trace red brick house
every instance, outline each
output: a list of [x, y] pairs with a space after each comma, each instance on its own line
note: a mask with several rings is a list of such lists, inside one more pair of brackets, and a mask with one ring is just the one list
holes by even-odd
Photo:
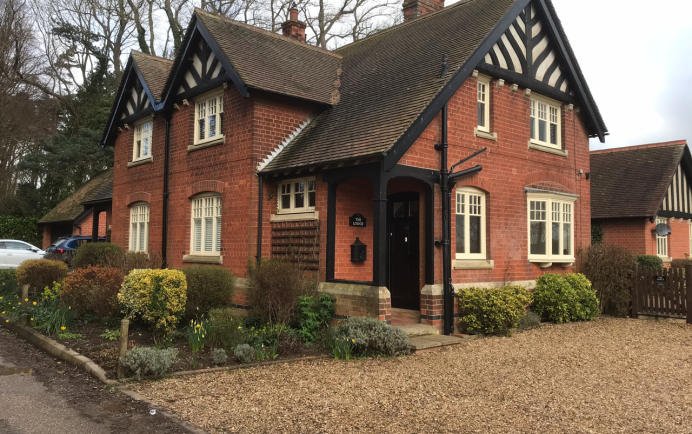
[[[192, 263], [218, 264], [243, 277], [249, 258], [286, 258], [319, 272], [322, 290], [337, 295], [337, 316], [372, 315], [396, 323], [401, 315], [451, 331], [453, 320], [452, 290], [467, 285], [497, 285], [509, 281], [529, 285], [544, 272], [571, 272], [576, 248], [590, 243], [589, 137], [605, 138], [606, 129], [550, 0], [469, 0], [444, 8], [441, 1], [405, 1], [406, 22], [331, 52], [305, 44], [305, 27], [294, 8], [280, 35], [196, 10], [181, 49], [173, 63], [134, 52], [128, 63], [102, 144], [115, 147], [112, 241], [134, 250], [160, 250], [170, 268]], [[241, 290], [235, 299], [239, 308], [246, 304]], [[458, 165], [458, 161], [477, 153], [473, 159]]]
[[[691, 253], [692, 233], [692, 190], [689, 183], [692, 179], [692, 156], [685, 140], [596, 151], [591, 152], [591, 174], [592, 194], [591, 198], [592, 224], [601, 228], [604, 243], [621, 245], [630, 249], [637, 254], [657, 255], [667, 262], [677, 258], [684, 258]], [[657, 224], [670, 225], [670, 234], [664, 237], [656, 233], [655, 228]]]

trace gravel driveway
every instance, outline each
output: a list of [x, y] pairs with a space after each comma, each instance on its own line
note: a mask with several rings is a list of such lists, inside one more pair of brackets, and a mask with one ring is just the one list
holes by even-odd
[[347, 363], [325, 360], [253, 368], [140, 384], [138, 390], [212, 433], [318, 432], [431, 433], [453, 432], [534, 433], [692, 433], [692, 328], [682, 324], [623, 319], [602, 319], [596, 322], [546, 326], [506, 338], [479, 339], [456, 347], [430, 351], [399, 359], [365, 360]]

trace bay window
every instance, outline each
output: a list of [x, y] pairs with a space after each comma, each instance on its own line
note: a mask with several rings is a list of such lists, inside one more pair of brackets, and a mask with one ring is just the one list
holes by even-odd
[[316, 182], [314, 178], [304, 178], [285, 181], [279, 184], [278, 195], [278, 213], [291, 213], [310, 212], [315, 210], [316, 192]]
[[527, 193], [529, 254], [529, 260], [537, 262], [548, 262], [569, 263], [574, 262], [574, 203], [577, 198], [576, 196], [548, 193]]
[[218, 90], [213, 93], [202, 96], [195, 99], [195, 135], [194, 144], [197, 145], [219, 140], [223, 138], [223, 90]]
[[479, 190], [467, 187], [457, 189], [456, 194], [456, 259], [486, 259], [486, 250], [485, 246], [486, 230], [485, 217], [486, 213], [485, 208], [485, 193]]
[[561, 149], [561, 114], [560, 103], [537, 95], [532, 95], [530, 103], [530, 128], [531, 142], [543, 146], [559, 149]]
[[191, 240], [191, 253], [194, 255], [219, 255], [221, 238], [221, 195], [217, 194], [210, 194], [196, 197], [192, 199]]
[[129, 250], [132, 251], [144, 252], [148, 251], [149, 219], [149, 204], [145, 203], [138, 203], [130, 206], [130, 237]]

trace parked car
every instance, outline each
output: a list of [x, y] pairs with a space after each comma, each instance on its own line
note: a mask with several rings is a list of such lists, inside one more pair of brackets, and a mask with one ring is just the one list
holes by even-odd
[[61, 236], [49, 245], [45, 250], [46, 254], [53, 253], [55, 249], [55, 248], [66, 240], [70, 238], [72, 236]]
[[17, 240], [0, 240], [0, 269], [15, 269], [24, 261], [30, 259], [42, 259], [45, 255], [46, 252], [26, 242]]
[[[83, 244], [92, 242], [92, 236], [67, 236], [65, 237], [61, 237], [54, 243], [46, 249], [46, 253], [65, 256], [71, 256], [77, 248]], [[104, 242], [106, 241], [105, 237], [99, 237], [97, 242]]]

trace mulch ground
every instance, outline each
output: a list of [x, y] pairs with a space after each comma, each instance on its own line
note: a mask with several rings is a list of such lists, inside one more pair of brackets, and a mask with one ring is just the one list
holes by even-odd
[[463, 432], [484, 433], [692, 433], [692, 328], [682, 324], [625, 319], [604, 318], [595, 322], [547, 326], [511, 336], [479, 339], [458, 346], [423, 352], [396, 359], [375, 359], [346, 362], [323, 360], [283, 364], [142, 383], [134, 386], [138, 391], [212, 433], [322, 432], [431, 433]]

